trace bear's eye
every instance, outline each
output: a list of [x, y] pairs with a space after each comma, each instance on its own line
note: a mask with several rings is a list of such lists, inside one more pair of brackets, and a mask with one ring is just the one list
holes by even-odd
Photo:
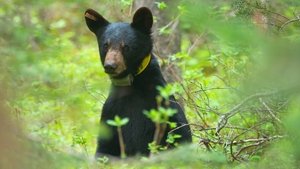
[[108, 47], [109, 47], [108, 43], [106, 43], [103, 45], [103, 49], [106, 53], [108, 51]]
[[129, 47], [128, 45], [124, 45], [122, 48], [124, 52], [128, 52], [130, 48]]

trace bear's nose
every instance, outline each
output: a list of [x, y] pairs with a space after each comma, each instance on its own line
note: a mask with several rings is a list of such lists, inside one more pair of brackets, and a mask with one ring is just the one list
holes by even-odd
[[105, 72], [108, 73], [114, 73], [115, 69], [117, 68], [117, 64], [113, 63], [106, 63], [104, 66]]

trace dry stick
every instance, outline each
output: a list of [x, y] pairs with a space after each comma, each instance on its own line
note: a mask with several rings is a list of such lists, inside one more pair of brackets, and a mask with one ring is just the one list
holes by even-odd
[[292, 19], [286, 22], [282, 25], [281, 26], [279, 29], [279, 31], [282, 31], [284, 27], [291, 23], [298, 21], [300, 21], [300, 18], [294, 18], [296, 19]]
[[[163, 137], [166, 130], [167, 124], [160, 124], [158, 121], [156, 124], [155, 122], [155, 127], [156, 127], [153, 140], [155, 144], [155, 145], [159, 145]], [[152, 156], [152, 153], [151, 154]]]
[[289, 102], [290, 104], [290, 99], [289, 98], [285, 100], [282, 104], [283, 105], [280, 105], [277, 109], [277, 110], [281, 110], [282, 108], [286, 107]]
[[[155, 141], [156, 145], [160, 144], [161, 141], [164, 134], [166, 130], [167, 124], [165, 123], [159, 124], [161, 123], [157, 122], [155, 124], [156, 128], [154, 136], [154, 139], [153, 140]], [[165, 105], [168, 106], [170, 105], [170, 100], [167, 99]], [[161, 103], [158, 103], [158, 107], [161, 107]], [[172, 100], [171, 102], [173, 102]]]
[[[229, 144], [232, 145], [236, 145], [248, 143], [257, 142], [268, 140], [273, 140], [278, 138], [282, 138], [286, 136], [277, 135], [275, 136], [274, 136], [266, 138], [249, 139], [243, 140], [234, 141], [234, 140]], [[223, 140], [216, 141], [208, 139], [207, 139], [210, 143], [222, 145], [223, 145], [227, 142], [221, 141]], [[199, 137], [200, 136], [194, 135], [195, 137]]]
[[253, 139], [249, 139], [237, 141], [233, 144], [236, 144], [247, 143], [252, 142], [267, 141], [269, 141], [277, 139], [286, 137], [287, 136], [278, 135], [274, 135], [276, 136], [266, 137], [259, 138]]
[[[197, 124], [188, 123], [190, 124], [184, 124], [173, 129], [168, 132], [168, 134], [169, 134], [183, 127], [191, 125], [199, 126], [201, 125], [195, 125]], [[201, 126], [201, 127], [202, 127], [203, 126]]]
[[169, 28], [174, 24], [176, 24], [176, 23], [179, 19], [180, 15], [177, 15], [179, 16], [175, 16], [177, 17], [175, 18], [168, 23], [168, 24], [164, 26], [162, 27]]
[[127, 15], [132, 16], [132, 12], [134, 3], [132, 0], [132, 3], [130, 5], [129, 14]]
[[190, 55], [194, 48], [198, 45], [201, 38], [205, 35], [206, 35], [206, 32], [202, 32], [204, 33], [200, 33], [202, 34], [198, 36], [197, 37], [193, 43], [188, 49], [187, 51], [187, 55]]
[[212, 90], [235, 90], [229, 87], [211, 87], [213, 88], [209, 88], [198, 90], [193, 91], [190, 93], [195, 93], [205, 91], [206, 92]]
[[159, 145], [163, 137], [167, 127], [167, 125], [168, 124], [165, 123], [161, 124], [161, 130], [158, 135], [157, 145], [158, 143]]
[[121, 127], [117, 127], [117, 129], [119, 141], [121, 154], [121, 158], [125, 158], [126, 157], [125, 150], [125, 146], [122, 134]]
[[237, 139], [237, 138], [251, 130], [252, 130], [257, 127], [261, 125], [265, 124], [265, 121], [261, 121], [260, 123], [251, 127], [247, 130], [246, 130], [234, 137], [231, 141], [229, 145], [230, 145], [230, 153], [234, 161], [235, 160], [240, 161], [240, 160], [236, 158], [236, 157], [233, 153], [233, 146], [232, 148], [234, 140]]
[[159, 136], [161, 128], [161, 126], [159, 122], [157, 122], [156, 121], [155, 126], [156, 127], [153, 140], [156, 144], [156, 145], [160, 144], [158, 143], [159, 139]]
[[245, 142], [243, 143], [250, 142], [256, 142], [256, 143], [246, 146], [240, 149], [235, 155], [236, 156], [237, 156], [243, 152], [241, 151], [243, 151], [251, 147], [262, 145], [264, 143], [277, 139], [283, 138], [284, 136], [283, 136], [278, 135], [274, 136], [266, 138], [251, 139], [245, 140], [241, 140]]
[[212, 147], [210, 143], [211, 143], [210, 139], [209, 139], [203, 138], [205, 139], [200, 139], [199, 142], [200, 145], [202, 143], [208, 151], [211, 151]]
[[278, 118], [277, 118], [272, 110], [262, 99], [263, 98], [259, 98], [260, 101], [265, 107], [268, 111], [272, 117], [273, 118], [276, 120], [281, 124], [282, 124], [282, 121]]
[[251, 147], [253, 147], [261, 145], [267, 141], [264, 140], [259, 142], [258, 142], [244, 147], [239, 150], [234, 156], [236, 157], [237, 156], [243, 151]]

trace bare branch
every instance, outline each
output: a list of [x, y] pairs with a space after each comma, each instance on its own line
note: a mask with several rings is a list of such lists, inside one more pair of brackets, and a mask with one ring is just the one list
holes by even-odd
[[257, 98], [269, 96], [278, 93], [278, 91], [271, 91], [273, 92], [258, 93], [254, 94], [250, 96], [249, 96], [243, 100], [239, 104], [235, 106], [230, 110], [226, 113], [222, 115], [221, 116], [218, 122], [216, 129], [216, 135], [220, 134], [219, 133], [224, 127], [227, 123], [228, 119], [232, 117], [233, 116], [238, 113], [238, 112], [241, 108], [243, 106], [249, 101]]
[[273, 140], [284, 138], [286, 136], [275, 135], [277, 136], [266, 137], [255, 139], [251, 139], [238, 141], [241, 143], [245, 143], [254, 142], [254, 143], [241, 148], [237, 153], [234, 154], [235, 158], [240, 155], [243, 151], [249, 148], [262, 145], [265, 143], [269, 142]]
[[278, 118], [277, 118], [272, 110], [262, 99], [263, 98], [259, 98], [260, 101], [268, 111], [269, 113], [272, 117], [273, 118], [281, 124], [282, 124], [282, 121]]
[[295, 22], [300, 21], [300, 18], [296, 18], [292, 19], [288, 21], [281, 25], [281, 28], [280, 26], [279, 31], [281, 31], [285, 28], [284, 27], [291, 23]]
[[[194, 103], [196, 103], [193, 98], [182, 83], [180, 83], [181, 86], [184, 91], [187, 95], [188, 98]], [[204, 117], [195, 109], [195, 111], [199, 118], [201, 119], [205, 126], [208, 126], [205, 120], [204, 121]]]
[[204, 37], [206, 33], [204, 31], [201, 35], [197, 36], [197, 37], [194, 41], [192, 45], [188, 48], [187, 53], [187, 55], [190, 55], [193, 50], [196, 46], [200, 44], [201, 40], [203, 37], [203, 35]]
[[284, 138], [286, 136], [276, 135], [274, 136], [266, 137], [251, 139], [247, 139], [243, 140], [235, 141], [232, 142], [233, 145], [237, 144], [241, 144], [253, 142], [268, 141], [272, 141], [272, 140]]

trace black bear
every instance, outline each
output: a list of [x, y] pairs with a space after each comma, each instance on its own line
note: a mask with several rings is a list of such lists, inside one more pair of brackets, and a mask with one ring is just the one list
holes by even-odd
[[[112, 83], [109, 95], [103, 107], [101, 117], [101, 123], [105, 125], [107, 119], [113, 119], [116, 115], [130, 118], [129, 123], [122, 127], [122, 133], [126, 149], [126, 154], [130, 156], [138, 154], [143, 155], [149, 155], [148, 143], [152, 143], [156, 127], [154, 123], [143, 113], [144, 111], [157, 108], [157, 102], [156, 98], [159, 93], [156, 86], [165, 86], [166, 82], [163, 77], [156, 57], [151, 53], [152, 47], [151, 29], [153, 22], [153, 17], [151, 12], [147, 7], [142, 7], [135, 12], [132, 23], [126, 23], [120, 22], [114, 23], [110, 23], [96, 11], [89, 9], [85, 12], [85, 18], [87, 26], [96, 36], [98, 44], [101, 61], [105, 71], [109, 76]], [[168, 120], [177, 123], [178, 129], [173, 132], [182, 136], [176, 142], [191, 142], [191, 131], [183, 111], [172, 95], [168, 107], [176, 109], [177, 113]], [[112, 156], [120, 156], [120, 148], [118, 139], [118, 135], [116, 127], [107, 126], [112, 130], [112, 137], [108, 139], [99, 138], [96, 152], [96, 156], [104, 154]], [[161, 145], [166, 145], [166, 138], [170, 128], [168, 127], [162, 136]]]

